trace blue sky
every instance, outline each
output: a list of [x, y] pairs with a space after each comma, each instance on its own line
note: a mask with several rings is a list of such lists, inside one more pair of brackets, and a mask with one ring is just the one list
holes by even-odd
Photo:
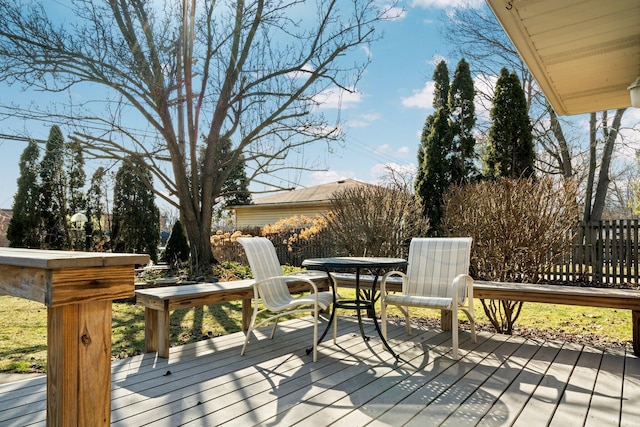
[[[450, 47], [445, 45], [440, 33], [444, 7], [450, 7], [459, 2], [443, 0], [416, 0], [400, 4], [406, 9], [402, 17], [383, 24], [384, 38], [370, 48], [371, 63], [358, 87], [358, 93], [343, 95], [341, 117], [345, 121], [346, 141], [342, 147], [335, 147], [331, 154], [322, 143], [305, 150], [305, 160], [318, 162], [327, 171], [282, 175], [278, 178], [308, 186], [345, 178], [353, 178], [374, 183], [380, 178], [384, 163], [392, 163], [398, 167], [410, 169], [416, 167], [416, 156], [420, 133], [425, 119], [431, 112], [432, 93], [430, 80], [436, 63], [444, 57], [452, 73], [459, 58], [449, 58]], [[0, 208], [11, 208], [18, 175], [18, 160], [27, 143], [0, 140]], [[0, 106], [16, 103], [26, 106], [32, 102], [45, 103], [50, 102], [63, 104], [69, 100], [68, 95], [48, 96], [0, 84]], [[46, 139], [51, 123], [0, 120], [0, 133]], [[483, 0], [474, 0], [472, 4], [485, 8]], [[327, 104], [328, 113], [333, 105], [330, 98]], [[86, 172], [91, 177], [92, 169], [88, 164]]]

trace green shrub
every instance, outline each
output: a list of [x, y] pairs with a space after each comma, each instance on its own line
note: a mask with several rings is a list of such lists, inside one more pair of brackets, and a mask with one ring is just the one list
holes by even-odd
[[189, 260], [190, 248], [182, 226], [180, 221], [178, 220], [174, 225], [167, 243], [164, 255], [164, 261], [172, 265], [176, 265], [180, 263], [183, 263]]
[[[548, 177], [536, 180], [518, 179], [502, 179], [471, 184], [461, 187], [453, 187], [445, 194], [443, 227], [448, 236], [473, 236], [473, 247], [471, 263], [471, 273], [475, 279], [503, 282], [517, 282], [538, 283], [553, 264], [555, 259], [569, 251], [572, 239], [572, 229], [578, 219], [577, 188], [574, 182], [570, 181], [559, 184]], [[522, 302], [482, 300], [483, 308], [497, 331], [510, 334], [522, 307]]]

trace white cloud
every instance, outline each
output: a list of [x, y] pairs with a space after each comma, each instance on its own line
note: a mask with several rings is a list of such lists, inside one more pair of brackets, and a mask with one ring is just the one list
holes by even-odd
[[434, 83], [433, 81], [429, 81], [425, 83], [425, 86], [420, 90], [416, 90], [410, 97], [402, 98], [401, 101], [402, 105], [409, 108], [415, 108], [428, 109], [432, 108], [433, 103]]
[[412, 180], [417, 171], [417, 167], [413, 164], [400, 164], [392, 162], [383, 164], [381, 163], [375, 165], [371, 168], [370, 173], [375, 183], [381, 183], [388, 182], [389, 176], [393, 174], [398, 177], [402, 177], [406, 180]]
[[490, 99], [492, 99], [498, 77], [497, 75], [489, 75], [481, 74], [474, 77], [474, 88], [476, 93], [474, 101], [476, 114], [481, 121], [490, 121], [490, 111], [492, 107]]
[[348, 121], [349, 126], [353, 128], [362, 128], [367, 127], [373, 123], [381, 118], [381, 114], [377, 113], [371, 113], [367, 114], [360, 114], [357, 118]]
[[338, 88], [331, 88], [318, 93], [313, 99], [320, 104], [318, 108], [327, 109], [347, 109], [362, 101], [362, 94], [357, 91], [348, 91]]
[[431, 60], [427, 62], [430, 65], [434, 67], [435, 67], [442, 61], [443, 61], [447, 62], [446, 58], [443, 56], [439, 54], [434, 54], [434, 55]]
[[389, 144], [382, 144], [374, 149], [374, 154], [381, 156], [386, 156], [397, 159], [406, 158], [410, 155], [410, 150], [408, 146], [403, 146], [399, 147], [393, 146]]
[[406, 18], [407, 12], [405, 9], [387, 4], [384, 5], [379, 8], [383, 13], [382, 15], [383, 19], [392, 20], [398, 20]]
[[432, 7], [437, 8], [445, 8], [449, 9], [454, 8], [480, 8], [485, 4], [485, 0], [411, 0], [411, 6], [417, 7], [428, 8]]
[[330, 182], [334, 182], [345, 179], [356, 179], [356, 175], [355, 172], [350, 170], [342, 171], [328, 170], [330, 171], [315, 171], [310, 173], [310, 181], [308, 186], [312, 186], [325, 184]]
[[300, 70], [291, 72], [292, 73], [288, 73], [288, 76], [294, 79], [306, 78], [310, 76], [308, 74], [314, 71], [314, 69], [311, 65], [307, 64], [306, 64], [302, 66]]

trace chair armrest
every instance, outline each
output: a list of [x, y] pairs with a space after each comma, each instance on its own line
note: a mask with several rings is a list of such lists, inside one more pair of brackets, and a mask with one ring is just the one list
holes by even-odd
[[[457, 296], [459, 301], [464, 302], [465, 298], [473, 299], [473, 279], [470, 275], [466, 274], [460, 274], [454, 278], [453, 283], [452, 281], [453, 294]], [[461, 290], [463, 293], [461, 298], [460, 294]]]
[[[270, 281], [277, 280], [284, 280], [285, 282], [294, 278], [289, 275], [283, 275], [279, 276], [273, 276], [254, 283], [254, 292], [259, 290], [260, 286]], [[306, 283], [312, 288], [312, 292], [317, 294], [318, 292], [317, 285], [311, 280], [305, 277], [298, 276], [300, 277], [295, 277], [295, 282]]]
[[405, 273], [401, 271], [394, 271], [396, 270], [385, 273], [382, 277], [380, 287], [380, 297], [383, 298], [386, 294], [387, 293], [386, 288], [387, 281], [389, 277], [394, 276], [399, 276], [403, 279], [403, 284], [407, 277]]

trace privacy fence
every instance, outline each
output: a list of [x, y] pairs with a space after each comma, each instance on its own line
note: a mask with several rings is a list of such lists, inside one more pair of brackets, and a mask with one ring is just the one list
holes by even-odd
[[[640, 248], [640, 220], [609, 220], [579, 225], [573, 234], [573, 242], [570, 251], [557, 257], [546, 277], [549, 281], [581, 281], [608, 284], [639, 283], [640, 268], [639, 264]], [[320, 235], [311, 240], [299, 240], [293, 245], [283, 239], [273, 238], [272, 239], [280, 260], [283, 264], [298, 266], [307, 258], [335, 256], [332, 243], [326, 236]], [[229, 243], [214, 248], [214, 255], [218, 260], [246, 263], [246, 259], [240, 245], [236, 243]]]
[[548, 276], [550, 280], [601, 282], [605, 284], [638, 283], [639, 274], [640, 238], [640, 223], [638, 219], [632, 220], [610, 220], [580, 224], [575, 232], [571, 251], [558, 258]]

